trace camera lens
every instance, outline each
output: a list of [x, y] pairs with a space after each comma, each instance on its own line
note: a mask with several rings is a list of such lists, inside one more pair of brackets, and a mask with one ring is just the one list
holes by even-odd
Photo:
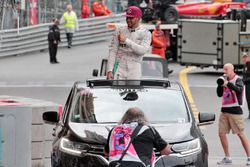
[[220, 87], [221, 86], [224, 84], [224, 78], [221, 77], [217, 79], [217, 83]]

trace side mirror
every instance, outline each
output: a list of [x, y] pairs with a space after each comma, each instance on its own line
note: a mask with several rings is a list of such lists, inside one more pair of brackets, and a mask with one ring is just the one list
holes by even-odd
[[97, 77], [98, 75], [98, 69], [93, 69], [92, 76]]
[[213, 113], [199, 113], [198, 117], [199, 119], [199, 121], [198, 126], [209, 125], [209, 124], [213, 124], [215, 120], [215, 114]]
[[44, 112], [43, 115], [43, 119], [45, 123], [50, 124], [57, 124], [59, 121], [59, 116], [58, 112], [54, 111], [47, 111], [49, 112]]

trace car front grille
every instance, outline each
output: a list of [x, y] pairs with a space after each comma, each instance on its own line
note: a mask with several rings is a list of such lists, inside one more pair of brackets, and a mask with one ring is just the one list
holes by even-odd
[[99, 155], [104, 156], [104, 146], [102, 145], [88, 145], [90, 146], [87, 152], [88, 153], [95, 154]]

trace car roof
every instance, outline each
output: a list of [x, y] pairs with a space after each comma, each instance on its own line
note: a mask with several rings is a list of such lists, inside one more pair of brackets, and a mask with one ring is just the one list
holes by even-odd
[[160, 56], [160, 55], [148, 53], [146, 53], [143, 57], [156, 58], [164, 59]]
[[181, 86], [178, 82], [172, 82], [170, 81], [166, 78], [142, 78], [138, 80], [107, 80], [104, 78], [96, 78], [92, 79], [89, 79], [85, 82], [78, 81], [76, 84], [77, 89], [88, 88], [86, 87], [95, 88], [107, 87], [114, 88], [132, 88], [136, 89], [147, 88], [152, 88], [169, 89], [179, 91], [183, 91], [182, 87]]

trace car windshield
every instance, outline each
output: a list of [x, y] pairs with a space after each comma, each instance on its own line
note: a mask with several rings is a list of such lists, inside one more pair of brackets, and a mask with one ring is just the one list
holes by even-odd
[[148, 76], [159, 77], [163, 77], [163, 65], [161, 61], [145, 60], [144, 59], [142, 66], [142, 76]]
[[151, 88], [149, 89], [146, 88], [142, 89], [132, 89], [134, 90], [126, 89], [97, 88], [95, 89], [87, 90], [83, 90], [77, 93], [78, 94], [74, 97], [71, 109], [71, 115], [70, 119], [72, 122], [87, 123], [110, 123], [119, 122], [123, 115], [129, 108], [134, 107], [138, 107], [144, 112], [150, 123], [165, 123], [169, 122], [184, 123], [189, 122], [189, 118], [186, 104], [184, 100], [183, 96], [181, 92], [176, 90]]

